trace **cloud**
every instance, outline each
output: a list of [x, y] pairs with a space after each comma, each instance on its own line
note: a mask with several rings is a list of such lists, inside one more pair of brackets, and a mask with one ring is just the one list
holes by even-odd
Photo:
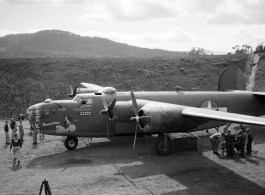
[[11, 34], [16, 34], [16, 31], [13, 31], [5, 29], [0, 29], [0, 37], [5, 36]]
[[81, 22], [90, 22], [94, 20], [106, 20], [120, 22], [126, 22], [145, 21], [157, 19], [173, 18], [177, 17], [181, 15], [182, 7], [180, 6], [176, 6], [175, 2], [171, 0], [160, 1], [156, 0], [126, 0], [122, 1], [118, 0], [111, 0], [105, 1], [101, 0], [93, 1], [93, 0], [87, 5], [87, 14], [83, 15], [80, 19]]
[[0, 0], [0, 1], [9, 3], [14, 4], [30, 4], [41, 5], [39, 4], [44, 5], [63, 5], [72, 4], [73, 6], [73, 4], [77, 5], [80, 4], [84, 4], [88, 1], [84, 0]]
[[264, 13], [265, 5], [265, 1], [259, 0], [232, 0], [234, 1], [228, 0], [223, 0], [222, 3], [215, 7], [215, 14], [214, 14], [208, 19], [209, 23], [222, 24], [232, 24], [236, 23], [247, 24], [265, 24], [265, 11]]
[[174, 51], [189, 51], [193, 47], [201, 47], [207, 50], [216, 51], [221, 51], [225, 53], [233, 52], [232, 47], [236, 45], [244, 45], [244, 44], [252, 46], [254, 50], [257, 44], [264, 41], [265, 26], [256, 25], [252, 25], [247, 28], [246, 29], [246, 25], [238, 25], [231, 27], [226, 25], [224, 26], [213, 26], [208, 29], [206, 34], [203, 34], [196, 31], [189, 33], [181, 28], [173, 28], [167, 32], [161, 33], [153, 33], [149, 32], [136, 35], [127, 34], [116, 32], [111, 32], [105, 33], [96, 31], [84, 32], [77, 31], [74, 33], [84, 36], [92, 36], [107, 38], [114, 41], [131, 45], [148, 48], [156, 48]]

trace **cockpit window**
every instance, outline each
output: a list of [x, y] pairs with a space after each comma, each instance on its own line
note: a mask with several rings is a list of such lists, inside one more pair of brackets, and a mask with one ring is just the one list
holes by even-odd
[[92, 104], [93, 100], [94, 99], [90, 97], [88, 98], [82, 98], [82, 102], [81, 100], [82, 104]]
[[71, 100], [78, 102], [82, 104], [92, 104], [93, 102], [93, 97], [83, 97], [78, 95], [76, 96]]
[[92, 104], [93, 102], [93, 98], [87, 98], [86, 100], [86, 104]]
[[81, 97], [77, 95], [71, 100], [78, 102], [80, 101]]

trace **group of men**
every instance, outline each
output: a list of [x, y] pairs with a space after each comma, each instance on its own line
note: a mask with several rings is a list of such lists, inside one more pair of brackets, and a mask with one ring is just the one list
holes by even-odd
[[[4, 130], [5, 132], [6, 141], [6, 145], [10, 145], [10, 151], [13, 147], [14, 165], [16, 162], [17, 161], [19, 165], [20, 163], [20, 148], [21, 148], [24, 141], [24, 132], [23, 121], [25, 118], [22, 114], [18, 117], [13, 117], [10, 119], [10, 123], [7, 119], [5, 122]], [[37, 144], [37, 139], [38, 131], [33, 129], [31, 124], [31, 128], [30, 133], [32, 135], [33, 139], [33, 144]], [[11, 140], [10, 138], [9, 129], [11, 129]], [[19, 123], [19, 125], [17, 125], [16, 119]], [[19, 130], [18, 132], [16, 131]]]
[[231, 129], [227, 128], [231, 125], [227, 124], [224, 129], [224, 133], [216, 133], [210, 136], [210, 140], [214, 154], [219, 155], [218, 150], [220, 144], [221, 148], [222, 156], [224, 156], [225, 151], [226, 153], [225, 157], [233, 157], [235, 153], [236, 152], [240, 152], [240, 156], [243, 157], [245, 156], [245, 148], [247, 152], [247, 155], [251, 155], [252, 151], [253, 136], [252, 133], [249, 128], [245, 129], [244, 125], [240, 125], [240, 130], [235, 134], [231, 134]]
[[[10, 145], [10, 150], [13, 148], [14, 163], [16, 163], [16, 159], [19, 165], [20, 163], [20, 149], [22, 146], [24, 139], [24, 130], [22, 117], [19, 121], [19, 125], [17, 126], [16, 120], [12, 117], [10, 120], [9, 126], [8, 125], [8, 121], [5, 121], [5, 125], [4, 128], [6, 140], [6, 145]], [[11, 141], [10, 139], [9, 132], [9, 128], [10, 126], [11, 132]], [[17, 127], [19, 131], [19, 136], [18, 138]]]

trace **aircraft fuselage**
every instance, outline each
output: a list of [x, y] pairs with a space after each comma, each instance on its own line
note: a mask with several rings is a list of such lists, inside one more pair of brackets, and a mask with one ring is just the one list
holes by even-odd
[[[31, 106], [28, 110], [28, 113], [31, 123], [44, 134], [74, 137], [107, 137], [131, 134], [134, 134], [135, 128], [135, 123], [130, 122], [130, 118], [134, 116], [131, 100], [130, 92], [118, 92], [114, 95], [110, 96], [105, 96], [100, 93], [79, 94], [72, 100], [63, 100], [49, 101]], [[225, 112], [256, 116], [260, 116], [265, 114], [265, 102], [263, 97], [258, 97], [247, 91], [215, 92], [189, 92], [181, 91], [163, 92], [134, 92], [139, 108], [145, 104], [145, 100], [184, 106], [217, 110], [221, 112]], [[179, 123], [174, 123], [174, 125], [165, 126], [163, 131], [169, 133], [201, 130], [219, 126], [226, 124], [223, 122], [210, 122], [209, 120], [190, 118], [180, 118], [180, 120], [185, 120], [185, 122]], [[109, 122], [109, 131], [107, 132], [107, 116], [98, 113], [104, 109], [102, 101], [103, 97], [109, 104], [115, 97], [117, 102], [113, 111], [117, 119]], [[162, 120], [168, 120], [171, 118], [178, 117], [160, 109]], [[158, 133], [154, 131], [153, 133]]]

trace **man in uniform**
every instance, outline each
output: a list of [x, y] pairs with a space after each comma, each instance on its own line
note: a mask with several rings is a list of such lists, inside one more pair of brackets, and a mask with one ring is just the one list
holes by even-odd
[[14, 137], [15, 132], [16, 134], [17, 126], [16, 121], [13, 119], [15, 118], [11, 118], [10, 127], [12, 131], [12, 138], [11, 136], [12, 140]]
[[218, 152], [218, 147], [225, 135], [224, 133], [216, 133], [210, 136], [210, 140], [212, 148], [214, 154], [219, 155], [220, 155]]
[[19, 124], [20, 122], [19, 127], [19, 133], [21, 142], [23, 142], [24, 138], [24, 128], [22, 123], [22, 119], [21, 121], [20, 119]]
[[223, 131], [226, 135], [228, 133], [229, 125], [230, 127], [231, 123], [227, 123], [225, 127], [224, 126]]
[[10, 144], [10, 139], [9, 132], [8, 121], [5, 121], [6, 123], [4, 127], [5, 134], [6, 138], [6, 144]]
[[231, 130], [229, 128], [226, 135], [225, 134], [225, 139], [226, 147], [227, 157], [233, 157], [234, 153], [234, 148], [233, 144], [234, 140], [234, 136], [231, 134]]
[[252, 147], [253, 139], [252, 133], [248, 127], [247, 132], [247, 155], [251, 155], [252, 151]]
[[245, 148], [246, 134], [241, 130], [239, 130], [239, 142], [240, 154], [242, 158], [244, 158], [245, 152]]
[[14, 160], [13, 162], [15, 165], [17, 159], [18, 161], [18, 166], [20, 163], [20, 149], [22, 146], [22, 141], [21, 143], [20, 138], [19, 140], [16, 132], [14, 135], [14, 139], [13, 137], [11, 142], [10, 149], [11, 151], [13, 145], [13, 156]]

